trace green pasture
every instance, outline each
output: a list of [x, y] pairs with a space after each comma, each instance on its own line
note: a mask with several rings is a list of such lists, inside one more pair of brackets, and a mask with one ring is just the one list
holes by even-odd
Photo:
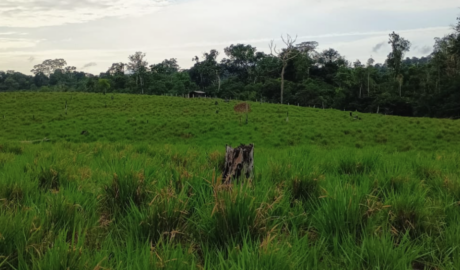
[[[238, 100], [226, 104], [223, 100], [154, 96], [86, 94], [77, 93], [0, 93], [0, 269], [310, 269], [460, 269], [460, 121], [445, 119], [407, 118], [354, 112], [361, 120], [350, 118], [350, 112], [251, 102], [249, 114], [233, 112]], [[255, 143], [255, 172], [252, 181], [242, 180], [232, 186], [220, 185], [226, 143], [235, 146], [241, 143]]]

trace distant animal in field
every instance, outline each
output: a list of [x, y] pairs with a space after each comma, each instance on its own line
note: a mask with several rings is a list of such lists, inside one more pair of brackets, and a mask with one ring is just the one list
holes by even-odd
[[89, 133], [89, 132], [85, 130], [83, 131], [82, 131], [80, 135], [88, 135]]

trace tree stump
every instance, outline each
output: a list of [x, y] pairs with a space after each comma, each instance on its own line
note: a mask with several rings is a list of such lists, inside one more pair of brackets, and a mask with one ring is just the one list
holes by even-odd
[[254, 144], [248, 145], [242, 145], [236, 148], [232, 148], [231, 146], [226, 145], [225, 165], [224, 170], [222, 176], [222, 184], [232, 184], [232, 182], [235, 178], [237, 180], [243, 176], [249, 179], [252, 175], [253, 170], [253, 166]]

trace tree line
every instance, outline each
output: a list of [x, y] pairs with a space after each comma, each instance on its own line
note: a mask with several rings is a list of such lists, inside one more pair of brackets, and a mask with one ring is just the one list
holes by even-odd
[[47, 60], [31, 69], [33, 76], [11, 71], [0, 71], [0, 91], [73, 91], [107, 93], [126, 93], [156, 95], [186, 95], [191, 91], [200, 90], [206, 92], [209, 96], [247, 100], [263, 100], [268, 102], [325, 108], [331, 108], [364, 112], [373, 112], [406, 116], [447, 117], [456, 118], [460, 117], [460, 17], [451, 34], [435, 39], [432, 53], [424, 57], [404, 57], [411, 47], [411, 42], [394, 32], [389, 34], [388, 43], [391, 47], [391, 51], [384, 63], [376, 63], [371, 57], [364, 64], [359, 61], [351, 62], [346, 59], [337, 51], [331, 48], [318, 52], [318, 43], [314, 41], [297, 43], [295, 38], [290, 36], [282, 37], [283, 47], [278, 49], [271, 41], [269, 54], [259, 51], [254, 47], [246, 44], [231, 45], [224, 49], [224, 58], [218, 62], [219, 51], [213, 50], [192, 58], [194, 65], [189, 69], [181, 69], [174, 58], [165, 60], [160, 63], [149, 65], [145, 53], [138, 52], [128, 57], [128, 63], [114, 63], [107, 71], [97, 76], [80, 71], [72, 66], [68, 66], [64, 59]]

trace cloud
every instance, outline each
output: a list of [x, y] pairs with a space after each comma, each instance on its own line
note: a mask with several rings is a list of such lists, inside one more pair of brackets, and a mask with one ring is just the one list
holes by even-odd
[[349, 0], [345, 1], [327, 0], [317, 1], [319, 0], [306, 0], [313, 6], [326, 6], [331, 9], [338, 9], [353, 8], [373, 10], [378, 10], [397, 11], [399, 12], [404, 11], [408, 11], [412, 12], [417, 11], [424, 11], [428, 10], [441, 9], [454, 8], [459, 7], [458, 0], [444, 0], [440, 1], [422, 0]]
[[[372, 50], [375, 45], [380, 43], [387, 37], [387, 32], [383, 32], [380, 36], [376, 35], [365, 37], [367, 38], [353, 40], [336, 42], [337, 41], [329, 42], [320, 42], [320, 49], [330, 47], [337, 50], [349, 60], [360, 59], [363, 63], [371, 54], [376, 62], [377, 63], [382, 63], [386, 60], [388, 52], [392, 49], [388, 46], [385, 46], [380, 49], [378, 53], [374, 53]], [[397, 31], [398, 33], [402, 33], [404, 38], [408, 39], [414, 44], [424, 45], [433, 44], [433, 37], [442, 36], [452, 32], [450, 28], [446, 27], [447, 28], [431, 28], [409, 29], [402, 31]], [[404, 57], [421, 57], [426, 55], [417, 50], [411, 49], [410, 52], [406, 53]]]
[[[34, 47], [12, 46], [5, 50], [0, 49], [0, 69], [14, 69], [29, 73], [32, 64], [25, 61], [31, 54], [38, 59], [65, 58], [70, 66], [83, 67], [92, 61], [98, 65], [85, 67], [84, 72], [100, 73], [115, 62], [126, 62], [128, 56], [136, 51], [146, 52], [148, 62], [157, 63], [166, 58], [177, 58], [183, 69], [194, 65], [190, 58], [212, 49], [218, 49], [224, 58], [223, 49], [231, 44], [242, 43], [254, 45], [260, 51], [268, 52], [268, 42], [273, 39], [281, 49], [280, 35], [288, 33], [299, 36], [297, 43], [313, 40], [319, 42], [319, 51], [329, 48], [336, 49], [350, 60], [360, 59], [363, 63], [372, 54], [377, 62], [384, 60], [390, 49], [388, 45], [378, 47], [378, 53], [371, 52], [374, 46], [387, 40], [393, 30], [420, 47], [433, 44], [433, 38], [453, 31], [447, 26], [454, 22], [457, 15], [458, 0], [446, 0], [435, 2], [427, 0], [287, 0], [183, 0], [155, 2], [154, 0], [0, 0], [0, 32], [27, 32], [27, 38], [40, 40], [47, 39]], [[331, 18], [342, 18], [345, 13], [347, 18], [337, 23], [332, 23]], [[4, 38], [25, 38], [10, 34], [0, 36]], [[418, 50], [412, 49], [410, 55], [419, 54]], [[18, 26], [14, 28], [2, 27], [2, 25]], [[34, 29], [25, 29], [20, 27], [41, 27]]]
[[387, 43], [385, 42], [381, 42], [377, 44], [373, 47], [372, 51], [375, 53], [376, 53]]
[[0, 27], [38, 27], [60, 25], [72, 23], [82, 23], [108, 17], [120, 17], [145, 15], [154, 12], [167, 5], [170, 2], [166, 0], [132, 0], [128, 1], [124, 0], [58, 0], [2, 0], [0, 3]]
[[97, 66], [97, 63], [93, 62], [91, 62], [86, 64], [81, 68], [84, 69], [90, 67], [91, 67]]
[[[276, 38], [267, 38], [251, 39], [231, 39], [219, 41], [200, 42], [196, 42], [182, 43], [177, 45], [173, 45], [162, 47], [156, 46], [156, 49], [181, 48], [211, 47], [214, 46], [227, 46], [233, 44], [249, 44], [253, 45], [260, 44], [267, 44], [272, 40], [276, 42], [280, 45], [282, 45], [280, 37]], [[353, 32], [335, 33], [331, 33], [316, 35], [307, 35], [297, 36], [297, 44], [304, 41], [315, 40], [321, 40], [339, 38], [347, 38], [352, 37], [359, 38], [378, 37], [385, 36], [392, 32], [392, 30], [386, 30], [382, 31], [375, 31]], [[429, 31], [444, 31], [450, 29], [447, 27], [432, 27], [428, 28], [410, 29], [396, 31], [401, 34], [406, 34], [422, 32]], [[383, 41], [376, 44], [373, 48], [373, 52], [377, 53], [379, 51], [388, 43]], [[149, 50], [146, 48], [142, 50]]]
[[0, 50], [11, 49], [19, 49], [35, 47], [41, 40], [36, 40], [17, 38], [0, 38]]
[[427, 55], [428, 54], [432, 52], [433, 50], [433, 48], [429, 46], [424, 46], [420, 48], [419, 47], [417, 51], [421, 54]]
[[15, 32], [9, 31], [11, 32], [0, 32], [0, 36], [3, 35], [27, 35], [27, 33], [23, 33]]
[[[220, 20], [219, 16], [228, 12], [234, 20], [234, 14], [238, 14], [238, 18], [253, 18], [257, 13], [266, 15], [259, 19], [261, 23], [269, 21], [277, 15], [285, 13], [297, 13], [304, 10], [310, 10], [311, 17], [315, 17], [324, 12], [358, 10], [368, 11], [413, 12], [458, 8], [458, 0], [433, 1], [429, 0], [299, 0], [286, 0], [282, 2], [275, 0], [234, 0], [230, 1], [225, 0], [126, 0], [6, 0], [0, 0], [0, 27], [37, 27], [61, 25], [75, 23], [83, 23], [109, 17], [136, 17], [152, 13], [168, 6], [183, 6], [191, 13], [196, 13], [186, 17], [195, 17], [195, 20], [201, 20], [205, 23], [212, 24], [218, 21], [211, 23], [206, 17], [213, 16]], [[177, 14], [169, 20], [180, 20], [184, 14]], [[294, 15], [289, 19], [296, 20]], [[199, 17], [204, 14], [204, 18]]]

